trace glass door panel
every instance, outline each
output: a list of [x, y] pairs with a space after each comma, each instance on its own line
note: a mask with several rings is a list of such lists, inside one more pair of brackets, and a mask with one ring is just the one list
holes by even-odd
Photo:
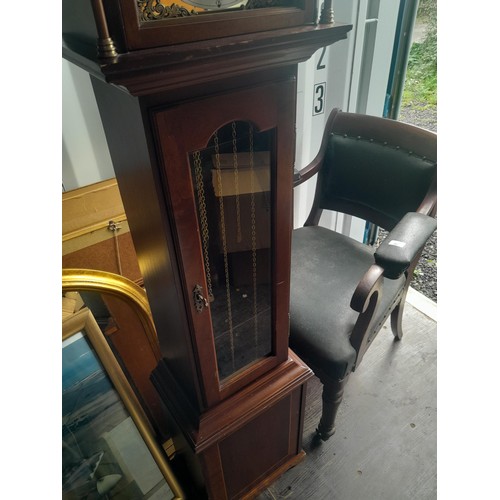
[[207, 288], [207, 297], [211, 315], [219, 378], [221, 383], [233, 374], [272, 353], [272, 310], [271, 277], [272, 191], [271, 158], [273, 131], [257, 133], [251, 124], [246, 122], [232, 122], [216, 131], [205, 149], [190, 153], [191, 175], [193, 182]]

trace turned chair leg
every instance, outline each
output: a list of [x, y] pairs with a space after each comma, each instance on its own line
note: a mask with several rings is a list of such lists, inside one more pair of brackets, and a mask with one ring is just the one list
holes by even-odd
[[331, 437], [335, 432], [335, 420], [339, 406], [342, 400], [345, 386], [350, 375], [346, 375], [344, 379], [337, 381], [333, 381], [329, 380], [323, 383], [323, 387], [322, 400], [323, 400], [322, 415], [316, 432], [323, 441], [325, 441]]

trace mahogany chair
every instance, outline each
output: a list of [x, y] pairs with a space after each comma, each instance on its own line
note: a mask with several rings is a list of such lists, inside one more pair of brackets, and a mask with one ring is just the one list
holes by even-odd
[[[402, 317], [407, 291], [425, 243], [435, 230], [437, 154], [437, 137], [435, 133], [393, 120], [339, 111], [334, 109], [328, 119], [319, 153], [309, 165], [299, 172], [295, 186], [318, 174], [313, 206], [304, 226], [293, 231], [291, 281], [290, 346], [314, 371], [323, 384], [323, 407], [317, 433], [324, 441], [335, 432], [335, 419], [349, 375], [359, 366], [366, 351], [390, 314], [392, 330], [396, 340], [402, 339]], [[322, 210], [332, 210], [366, 219], [389, 233], [377, 249], [318, 225]]]

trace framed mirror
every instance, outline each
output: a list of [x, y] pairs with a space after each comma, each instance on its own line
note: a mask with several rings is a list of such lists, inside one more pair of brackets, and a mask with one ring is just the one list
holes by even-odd
[[[120, 326], [125, 322], [128, 326], [132, 311], [136, 315], [135, 330], [136, 344], [147, 345], [154, 340], [154, 328], [151, 323], [147, 328], [137, 328], [141, 323], [148, 324], [147, 303], [144, 291], [128, 280], [108, 273], [72, 270], [63, 272], [62, 373], [62, 499], [119, 498], [147, 498], [184, 499], [184, 495], [169, 463], [166, 450], [158, 444], [164, 440], [150, 418], [152, 396], [145, 395], [149, 405], [142, 399], [136, 385], [141, 383], [139, 372], [132, 367], [133, 377], [127, 370], [127, 364], [120, 356], [119, 343], [110, 341], [109, 336], [125, 333], [125, 337], [132, 335]], [[137, 364], [143, 357], [146, 365], [151, 363], [147, 347], [143, 355], [136, 350]], [[110, 311], [104, 306], [110, 303]], [[129, 302], [136, 304], [133, 309]]]

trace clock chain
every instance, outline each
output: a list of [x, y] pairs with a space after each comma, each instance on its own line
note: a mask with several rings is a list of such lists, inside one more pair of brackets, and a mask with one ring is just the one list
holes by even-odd
[[250, 213], [251, 219], [251, 242], [252, 264], [253, 304], [254, 330], [255, 348], [256, 354], [257, 356], [258, 338], [258, 326], [257, 303], [257, 271], [256, 248], [256, 221], [255, 206], [254, 167], [253, 132], [252, 124], [250, 122], [249, 127], [249, 159], [251, 173], [250, 177], [251, 207]]
[[233, 157], [233, 162], [234, 182], [235, 192], [236, 214], [237, 233], [236, 237], [239, 244], [242, 240], [241, 223], [240, 202], [239, 189], [239, 177], [238, 164], [237, 143], [237, 139], [236, 124], [233, 120], [232, 125], [232, 135]]
[[200, 151], [197, 151], [193, 153], [194, 162], [195, 182], [197, 191], [200, 216], [200, 221], [202, 237], [202, 245], [204, 258], [207, 287], [208, 297], [210, 302], [213, 302], [214, 298], [212, 286], [209, 253], [209, 232], [207, 212], [205, 193], [201, 159]]
[[229, 335], [233, 372], [235, 368], [234, 336], [233, 331], [232, 309], [231, 306], [231, 294], [229, 276], [228, 254], [227, 247], [226, 232], [224, 210], [221, 169], [220, 161], [219, 144], [217, 130], [214, 134], [215, 155], [216, 165], [216, 175], [219, 194], [220, 192], [219, 201], [220, 217], [221, 233], [223, 249], [224, 268], [226, 287], [226, 295], [229, 332]]

